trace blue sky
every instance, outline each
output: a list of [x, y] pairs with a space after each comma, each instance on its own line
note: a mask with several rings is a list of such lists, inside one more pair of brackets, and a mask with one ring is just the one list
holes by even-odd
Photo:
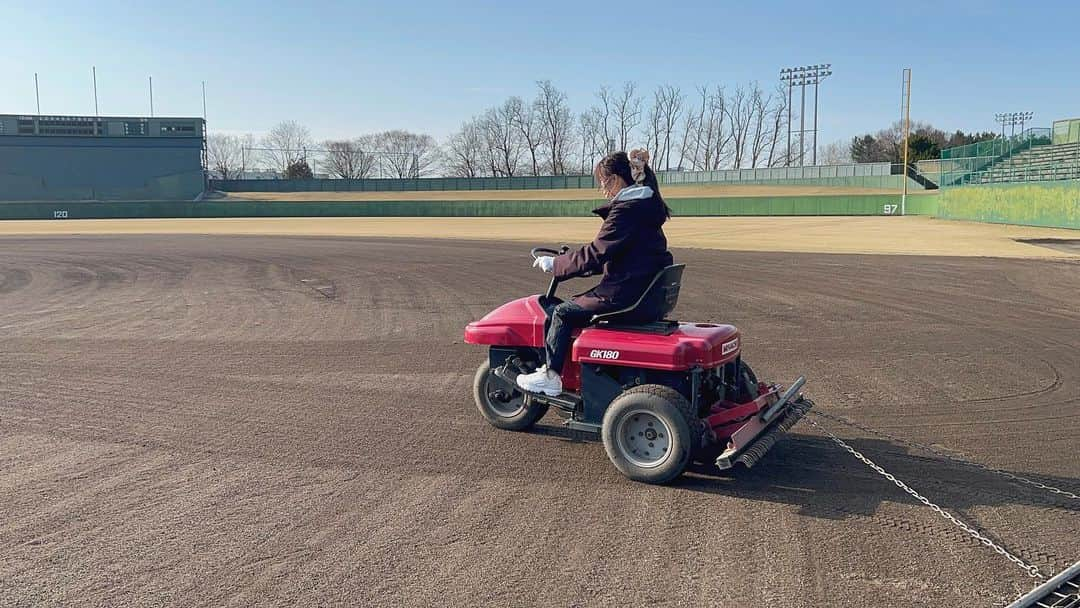
[[913, 68], [913, 117], [946, 129], [992, 130], [994, 112], [1034, 110], [1036, 126], [1048, 126], [1053, 119], [1080, 116], [1080, 3], [947, 0], [935, 2], [727, 2], [493, 2], [231, 2], [137, 3], [113, 1], [57, 3], [5, 1], [0, 56], [4, 58], [0, 113], [34, 113], [33, 74], [39, 73], [43, 114], [93, 114], [90, 68], [96, 64], [101, 114], [136, 115], [148, 113], [147, 77], [153, 75], [156, 115], [201, 115], [200, 82], [206, 80], [209, 128], [231, 132], [263, 132], [279, 121], [292, 118], [308, 126], [317, 139], [355, 135], [390, 128], [406, 128], [444, 137], [472, 115], [513, 95], [532, 97], [537, 79], [548, 79], [567, 92], [576, 111], [592, 103], [598, 85], [634, 80], [645, 90], [671, 83], [690, 93], [700, 83], [733, 85], [755, 79], [771, 87], [780, 67], [832, 62], [834, 73], [821, 88], [821, 144], [883, 127], [898, 117], [901, 68]]

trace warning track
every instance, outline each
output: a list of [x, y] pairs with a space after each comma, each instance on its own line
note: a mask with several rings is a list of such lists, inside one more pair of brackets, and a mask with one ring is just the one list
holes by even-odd
[[[721, 477], [701, 467], [670, 488], [629, 483], [610, 466], [600, 445], [551, 426], [526, 435], [495, 431], [475, 411], [468, 386], [483, 351], [460, 342], [463, 325], [510, 298], [543, 289], [523, 243], [322, 237], [115, 235], [0, 238], [0, 480], [0, 595], [3, 605], [576, 605], [863, 606], [881, 599], [891, 605], [998, 605], [1031, 588], [1023, 573], [903, 494], [806, 425], [800, 425], [753, 469]], [[762, 376], [786, 382], [802, 372], [821, 411], [1077, 493], [1080, 415], [1080, 303], [1080, 265], [1077, 261], [681, 250], [675, 257], [688, 264], [678, 314], [685, 319], [733, 322], [744, 332], [744, 355]], [[1042, 571], [1057, 571], [1079, 558], [1080, 504], [824, 419], [849, 444]]]

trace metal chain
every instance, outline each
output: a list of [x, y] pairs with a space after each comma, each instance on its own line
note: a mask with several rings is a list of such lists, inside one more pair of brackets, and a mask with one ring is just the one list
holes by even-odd
[[890, 440], [902, 445], [927, 452], [948, 460], [952, 462], [1002, 476], [1011, 480], [1038, 488], [1074, 500], [1080, 500], [1080, 495], [1045, 484], [1007, 471], [964, 459], [938, 450], [929, 446], [894, 436], [889, 434], [860, 424], [845, 418], [815, 410], [810, 413]]
[[849, 452], [872, 469], [915, 498], [921, 503], [930, 508], [984, 545], [990, 548], [1024, 570], [1031, 577], [1041, 580], [1045, 580], [1037, 566], [1028, 563], [999, 545], [939, 506], [920, 494], [909, 486], [892, 475], [814, 420], [808, 418], [807, 422], [818, 428], [842, 448]]

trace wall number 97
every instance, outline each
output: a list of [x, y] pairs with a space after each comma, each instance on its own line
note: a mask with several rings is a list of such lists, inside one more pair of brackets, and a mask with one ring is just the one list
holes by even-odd
[[883, 211], [885, 215], [893, 215], [897, 212], [898, 208], [898, 204], [885, 204], [883, 207]]
[[53, 219], [68, 219], [68, 210], [54, 210], [53, 215]]

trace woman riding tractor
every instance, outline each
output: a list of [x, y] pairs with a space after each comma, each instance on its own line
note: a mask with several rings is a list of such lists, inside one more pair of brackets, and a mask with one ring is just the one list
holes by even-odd
[[[662, 226], [670, 216], [670, 210], [660, 195], [657, 177], [648, 164], [648, 152], [634, 149], [628, 154], [620, 151], [605, 156], [595, 167], [594, 176], [600, 189], [608, 200], [606, 204], [592, 211], [604, 220], [597, 235], [591, 243], [557, 256], [538, 256], [533, 265], [553, 275], [558, 280], [602, 274], [601, 282], [591, 289], [555, 306], [549, 312], [550, 323], [546, 333], [546, 363], [534, 372], [517, 376], [517, 385], [525, 391], [555, 396], [562, 392], [561, 372], [569, 350], [573, 330], [585, 326], [594, 315], [623, 309], [637, 301], [657, 273], [674, 262]], [[644, 323], [654, 321], [658, 311], [635, 311], [639, 318], [632, 320]]]

